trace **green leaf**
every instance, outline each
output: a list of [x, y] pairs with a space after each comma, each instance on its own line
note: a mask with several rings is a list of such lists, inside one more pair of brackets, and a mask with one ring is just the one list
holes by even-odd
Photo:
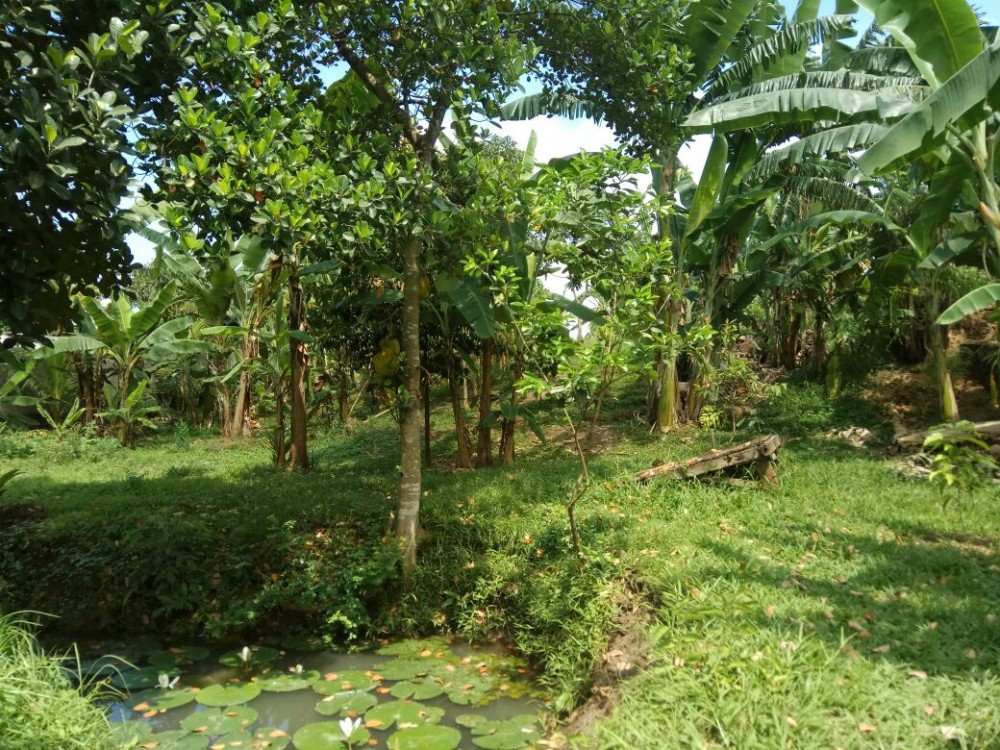
[[195, 732], [209, 736], [215, 736], [239, 730], [247, 727], [257, 721], [258, 715], [257, 710], [244, 706], [234, 706], [223, 708], [211, 708], [193, 713], [184, 718], [180, 723], [180, 727], [190, 732]]
[[584, 322], [595, 324], [604, 322], [606, 317], [602, 312], [577, 301], [553, 292], [549, 292], [545, 295], [556, 307]]
[[501, 111], [502, 118], [508, 120], [525, 120], [544, 115], [553, 115], [576, 119], [592, 117], [597, 121], [601, 121], [601, 113], [593, 110], [585, 103], [568, 94], [561, 95], [557, 94], [549, 95], [540, 93], [521, 97], [502, 106]]
[[529, 715], [520, 715], [507, 720], [491, 721], [478, 724], [472, 729], [473, 739], [473, 744], [486, 750], [517, 750], [532, 744], [540, 738], [536, 717]]
[[719, 192], [726, 170], [729, 144], [724, 134], [718, 134], [714, 138], [707, 157], [700, 181], [697, 188], [689, 211], [683, 237], [688, 238], [694, 233], [715, 206]]
[[949, 129], [953, 127], [963, 132], [985, 119], [1000, 108], [1000, 42], [996, 42], [949, 79], [901, 120], [889, 129], [859, 160], [859, 167], [869, 173], [878, 173], [904, 165], [916, 156], [930, 152], [946, 140]]
[[689, 5], [689, 13], [685, 20], [684, 36], [686, 46], [692, 53], [690, 61], [692, 68], [690, 75], [699, 81], [704, 80], [720, 63], [733, 43], [739, 31], [756, 5], [756, 0], [697, 0]]
[[[294, 733], [292, 740], [297, 750], [338, 750], [345, 746], [346, 738], [340, 727], [338, 722], [315, 722], [304, 726]], [[365, 740], [357, 742], [361, 744], [367, 741], [367, 730], [362, 729], [354, 734], [356, 741], [361, 731], [366, 733]]]
[[332, 673], [323, 680], [313, 683], [313, 690], [322, 695], [330, 695], [350, 690], [371, 691], [378, 683], [370, 674], [357, 670], [348, 670], [340, 673]]
[[158, 689], [137, 694], [131, 698], [130, 705], [138, 714], [149, 710], [167, 711], [188, 704], [196, 700], [196, 693], [187, 688], [162, 690]]
[[935, 322], [939, 325], [950, 325], [966, 317], [1000, 302], [1000, 283], [993, 283], [982, 286], [959, 299], [943, 312]]
[[760, 158], [749, 172], [750, 178], [765, 179], [772, 175], [804, 162], [807, 157], [825, 157], [830, 154], [845, 153], [861, 149], [875, 141], [887, 130], [887, 126], [871, 123], [862, 123], [827, 129], [821, 132], [803, 137], [792, 143], [771, 151]]
[[378, 726], [372, 727], [379, 730], [386, 730], [397, 724], [400, 729], [418, 726], [425, 724], [438, 724], [444, 714], [444, 709], [425, 705], [416, 702], [397, 700], [382, 704], [368, 711], [365, 716], [366, 722], [381, 722]]
[[461, 742], [461, 735], [460, 731], [451, 727], [433, 726], [424, 726], [405, 729], [395, 733], [390, 737], [387, 743], [389, 750], [455, 750]]
[[464, 320], [482, 340], [492, 338], [495, 334], [493, 309], [490, 301], [476, 286], [464, 279], [453, 276], [446, 273], [439, 273], [435, 278], [434, 282], [438, 292], [444, 295], [452, 305], [456, 307]]
[[426, 676], [421, 680], [407, 680], [401, 681], [393, 685], [391, 689], [391, 695], [397, 698], [404, 699], [411, 699], [419, 701], [432, 699], [444, 694], [444, 689], [440, 683], [430, 676]]
[[317, 670], [309, 670], [301, 673], [271, 672], [253, 678], [253, 682], [258, 685], [263, 691], [274, 692], [291, 692], [311, 688], [313, 683], [322, 678]]
[[797, 88], [722, 102], [692, 113], [682, 125], [692, 133], [725, 132], [777, 124], [823, 121], [835, 122], [860, 116], [891, 116], [901, 114], [911, 106], [910, 99], [897, 92], [889, 93], [832, 89]]
[[257, 684], [251, 683], [228, 685], [211, 685], [198, 692], [196, 699], [199, 704], [212, 707], [228, 707], [249, 702], [260, 695], [261, 689]]
[[877, 24], [905, 48], [925, 79], [934, 88], [938, 88], [983, 50], [983, 39], [976, 14], [965, 0], [858, 0], [858, 5], [873, 15]]
[[210, 742], [210, 737], [200, 734], [192, 734], [184, 730], [174, 730], [163, 732], [159, 732], [151, 736], [147, 742], [157, 742], [156, 750], [204, 750]]
[[318, 713], [326, 716], [337, 714], [345, 716], [350, 713], [363, 714], [378, 705], [378, 700], [372, 693], [361, 690], [350, 690], [331, 694], [316, 704], [315, 709]]

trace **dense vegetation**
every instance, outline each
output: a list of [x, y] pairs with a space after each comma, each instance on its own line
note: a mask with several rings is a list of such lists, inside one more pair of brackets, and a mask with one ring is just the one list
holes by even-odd
[[[771, 748], [795, 738], [810, 744], [991, 744], [1000, 732], [994, 713], [996, 535], [988, 501], [994, 461], [968, 425], [930, 439], [926, 484], [902, 480], [878, 453], [897, 432], [997, 409], [1000, 215], [997, 152], [1000, 100], [1000, 36], [964, 0], [839, 2], [829, 17], [811, 0], [788, 9], [770, 0], [480, 0], [331, 3], [72, 2], [3, 7], [0, 173], [5, 267], [0, 285], [0, 512], [0, 605], [56, 613], [64, 631], [154, 633], [221, 639], [291, 628], [343, 644], [391, 633], [453, 631], [471, 638], [507, 637], [538, 664], [559, 713], [618, 688], [608, 674], [645, 667], [593, 735], [611, 747], [651, 744], [664, 704], [673, 706], [675, 743]], [[638, 488], [632, 472], [770, 431], [784, 437], [780, 488], [665, 482]], [[599, 118], [615, 129], [621, 148], [536, 163], [534, 137], [522, 150], [485, 123], [542, 114]], [[932, 383], [931, 417], [884, 391], [892, 367], [911, 384]], [[697, 181], [678, 160], [683, 143], [703, 132], [712, 144]], [[155, 261], [129, 268], [127, 233], [155, 243]], [[844, 444], [838, 429], [873, 430], [864, 450]]]

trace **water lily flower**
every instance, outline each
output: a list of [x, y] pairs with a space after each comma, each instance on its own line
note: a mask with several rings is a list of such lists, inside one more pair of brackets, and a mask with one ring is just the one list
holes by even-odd
[[304, 672], [304, 668], [302, 664], [296, 664], [290, 671], [295, 674], [301, 674]]
[[245, 646], [241, 649], [238, 655], [241, 660], [245, 663], [249, 662], [251, 657], [251, 651], [249, 647]]
[[160, 673], [158, 676], [158, 687], [161, 689], [174, 689], [174, 688], [179, 680], [179, 675], [176, 676], [171, 680], [168, 674], [164, 673]]
[[339, 726], [346, 739], [350, 742], [350, 738], [361, 726], [362, 722], [362, 718], [353, 719], [349, 718], [340, 719]]

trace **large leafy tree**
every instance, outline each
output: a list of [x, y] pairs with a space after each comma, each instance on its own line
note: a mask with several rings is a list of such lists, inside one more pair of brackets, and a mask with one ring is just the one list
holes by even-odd
[[438, 167], [437, 146], [449, 109], [460, 122], [477, 112], [497, 115], [500, 104], [513, 89], [531, 54], [520, 31], [520, 15], [510, 3], [491, 0], [459, 0], [446, 6], [431, 0], [409, 0], [380, 3], [319, 3], [316, 7], [320, 21], [315, 42], [329, 61], [344, 61], [378, 104], [381, 119], [374, 122], [400, 146], [391, 159], [392, 173], [383, 170], [397, 200], [386, 221], [385, 238], [395, 263], [401, 267], [403, 283], [402, 342], [404, 392], [401, 419], [401, 477], [395, 530], [404, 543], [404, 569], [408, 571], [415, 565], [421, 489], [420, 400], [421, 389], [420, 298], [422, 266], [426, 264], [427, 234], [445, 229], [436, 224], [432, 201], [440, 194], [434, 178]]
[[79, 18], [50, 4], [13, 2], [0, 9], [0, 188], [0, 245], [3, 249], [4, 268], [0, 280], [0, 325], [17, 334], [38, 335], [68, 324], [72, 314], [71, 291], [75, 284], [93, 284], [108, 293], [127, 273], [131, 261], [121, 226], [116, 223], [117, 207], [127, 188], [129, 169], [125, 160], [127, 124], [135, 109], [128, 85], [133, 68], [132, 60], [140, 53], [147, 34], [136, 22], [101, 15]]

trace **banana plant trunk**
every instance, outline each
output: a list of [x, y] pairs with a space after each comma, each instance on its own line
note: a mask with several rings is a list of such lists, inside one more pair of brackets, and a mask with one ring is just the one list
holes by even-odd
[[492, 447], [491, 432], [489, 421], [492, 403], [492, 368], [494, 344], [494, 338], [484, 339], [481, 355], [481, 379], [478, 391], [478, 416], [477, 467], [482, 468], [492, 465]]
[[422, 381], [422, 395], [421, 399], [423, 408], [423, 454], [424, 466], [429, 467], [432, 465], [432, 450], [431, 446], [432, 440], [431, 414], [430, 391], [430, 383], [429, 374], [423, 370]]
[[[669, 331], [671, 345], [661, 356], [656, 387], [657, 404], [656, 415], [656, 429], [663, 434], [677, 426], [680, 414], [678, 370], [678, 353], [675, 342], [679, 326], [680, 306], [674, 298], [673, 290], [666, 286], [662, 303], [665, 328]], [[676, 184], [676, 166], [678, 146], [661, 149], [661, 159], [658, 192], [673, 203]], [[678, 275], [683, 272], [683, 262], [679, 255], [681, 237], [672, 237], [670, 222], [657, 214], [659, 237], [670, 237], [674, 255], [672, 284], [676, 284]]]
[[[460, 386], [458, 374], [459, 362], [453, 350], [449, 356], [448, 367], [448, 384], [454, 419], [457, 447], [456, 464], [458, 468], [468, 469], [473, 467], [471, 447], [464, 410], [463, 391]], [[468, 395], [465, 390], [464, 395]]]
[[[929, 346], [933, 364], [942, 420], [946, 422], [957, 422], [960, 418], [947, 356], [946, 328], [938, 325], [931, 323], [929, 334]], [[932, 293], [931, 310], [931, 320], [936, 320], [940, 312], [940, 299], [939, 294], [936, 290]]]
[[419, 237], [410, 237], [403, 249], [404, 269], [402, 343], [405, 396], [400, 408], [401, 473], [396, 520], [396, 534], [402, 545], [404, 575], [408, 577], [416, 567], [417, 542], [420, 531], [419, 513], [422, 481], [421, 472], [421, 372], [419, 331], [420, 309], [420, 265], [421, 243]]
[[253, 386], [251, 368], [254, 362], [259, 356], [259, 337], [254, 333], [248, 333], [243, 342], [243, 367], [240, 374], [236, 404], [233, 413], [233, 422], [230, 434], [246, 437], [252, 435], [252, 390]]
[[297, 260], [292, 265], [288, 280], [288, 290], [289, 294], [288, 313], [289, 349], [291, 370], [290, 387], [290, 439], [289, 466], [293, 468], [307, 469], [309, 465], [307, 438], [307, 412], [308, 358], [307, 343], [301, 338], [307, 328], [305, 294], [299, 274], [299, 266]]

